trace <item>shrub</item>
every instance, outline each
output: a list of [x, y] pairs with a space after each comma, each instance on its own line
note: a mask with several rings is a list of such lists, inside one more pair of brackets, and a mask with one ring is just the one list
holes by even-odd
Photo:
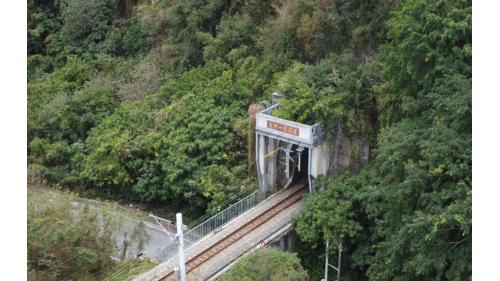
[[274, 249], [261, 249], [241, 258], [229, 271], [221, 275], [218, 280], [225, 281], [238, 281], [242, 280], [247, 281], [259, 281], [263, 280], [276, 281], [305, 281], [309, 279], [306, 272], [302, 267], [299, 258], [294, 254], [284, 252]]

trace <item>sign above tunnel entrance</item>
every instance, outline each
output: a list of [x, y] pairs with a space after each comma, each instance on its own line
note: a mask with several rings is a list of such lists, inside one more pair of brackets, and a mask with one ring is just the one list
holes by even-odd
[[270, 108], [256, 114], [256, 131], [261, 134], [267, 135], [271, 137], [310, 147], [317, 145], [320, 138], [321, 129], [318, 123], [312, 126], [276, 117], [271, 115], [271, 108]]
[[273, 129], [278, 131], [282, 132], [296, 136], [299, 136], [299, 128], [276, 122], [269, 120], [267, 120], [267, 128]]

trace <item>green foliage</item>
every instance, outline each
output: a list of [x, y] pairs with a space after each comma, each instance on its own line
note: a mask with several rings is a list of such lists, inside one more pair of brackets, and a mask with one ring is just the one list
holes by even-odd
[[[312, 245], [320, 245], [323, 238], [335, 243], [341, 238], [346, 246], [346, 255], [350, 260], [345, 276], [353, 280], [385, 280], [397, 278], [397, 280], [471, 280], [471, 237], [472, 233], [471, 138], [470, 15], [470, 1], [409, 1], [402, 4], [401, 8], [388, 22], [389, 43], [384, 47], [387, 76], [389, 80], [386, 85], [380, 85], [377, 100], [380, 106], [382, 128], [378, 135], [376, 156], [372, 164], [357, 176], [347, 176], [329, 181], [324, 192], [311, 196], [306, 202], [306, 209], [297, 222], [300, 237]], [[366, 272], [366, 276], [360, 276], [357, 272]]]
[[362, 213], [362, 197], [359, 197], [360, 184], [351, 178], [345, 180], [339, 179], [339, 184], [326, 183], [317, 180], [317, 184], [324, 186], [327, 184], [326, 191], [322, 192], [320, 196], [308, 196], [305, 201], [306, 206], [305, 211], [301, 213], [298, 219], [296, 229], [301, 238], [304, 242], [315, 242], [319, 239], [323, 239], [330, 242], [331, 245], [337, 245], [345, 239], [349, 239], [355, 237], [362, 229], [360, 223], [356, 221], [360, 213]]
[[[137, 19], [133, 17], [130, 21], [129, 26], [125, 25], [125, 34], [122, 39], [123, 50], [124, 56], [131, 56], [136, 54], [145, 52], [149, 50], [150, 46], [145, 40], [145, 35]], [[116, 53], [122, 53], [120, 52], [115, 52]]]
[[[132, 246], [140, 251], [148, 238], [143, 223], [132, 225], [130, 221], [116, 216], [116, 212], [127, 212], [116, 204], [107, 204], [103, 202], [94, 201], [90, 204], [70, 193], [49, 189], [41, 179], [37, 166], [29, 166], [28, 180], [28, 272], [34, 279], [43, 280], [103, 280], [120, 270], [120, 274], [116, 276], [115, 280], [125, 280], [129, 277], [154, 266], [149, 260], [123, 260], [117, 264], [110, 257], [125, 253], [126, 249], [121, 249], [121, 245], [117, 245], [115, 239], [117, 233], [124, 233], [129, 248]], [[130, 236], [123, 232], [129, 229], [133, 230]], [[136, 216], [139, 214], [128, 212], [128, 216]]]
[[296, 56], [297, 50], [296, 41], [297, 41], [294, 29], [295, 25], [292, 13], [292, 4], [286, 2], [278, 11], [278, 16], [270, 19], [258, 28], [258, 35], [256, 39], [256, 44], [257, 48], [261, 49], [265, 57], [272, 57], [278, 61], [278, 62], [285, 63], [285, 61], [289, 61]]
[[[380, 153], [377, 157], [379, 169], [375, 172], [380, 179], [376, 185], [385, 186], [374, 198], [373, 209], [379, 210], [373, 214], [376, 218], [384, 217], [384, 220], [377, 221], [376, 233], [385, 239], [377, 247], [377, 251], [368, 272], [377, 280], [384, 280], [387, 276], [402, 275], [407, 280], [418, 278], [428, 279], [435, 275], [444, 276], [452, 280], [465, 280], [470, 278], [471, 238], [472, 225], [471, 218], [471, 139], [451, 129], [441, 126], [426, 128], [405, 121], [384, 132], [380, 140]], [[405, 264], [399, 261], [405, 255]], [[391, 177], [381, 177], [390, 173]], [[378, 261], [386, 260], [383, 265]]]
[[[169, 101], [166, 106], [153, 107], [145, 103], [132, 103], [122, 106], [97, 126], [87, 138], [86, 147], [89, 152], [82, 159], [81, 179], [89, 185], [104, 188], [106, 192], [128, 194], [131, 199], [138, 199], [146, 201], [162, 201], [181, 205], [185, 201], [195, 210], [206, 206], [207, 200], [213, 200], [212, 206], [216, 206], [232, 194], [247, 186], [242, 180], [245, 176], [244, 153], [246, 137], [245, 128], [236, 127], [245, 107], [244, 96], [249, 91], [238, 84], [230, 82], [233, 74], [225, 65], [213, 64], [212, 66], [194, 70], [165, 85], [161, 91], [164, 99]], [[231, 97], [239, 97], [241, 104], [232, 102]], [[123, 188], [130, 188], [129, 192], [123, 192]], [[214, 77], [206, 76], [209, 72]]]
[[66, 140], [73, 142], [84, 140], [87, 136], [87, 132], [114, 109], [117, 104], [117, 100], [109, 86], [103, 83], [98, 84], [94, 83], [89, 83], [86, 87], [70, 96], [64, 94], [60, 94], [53, 98], [51, 102], [47, 106], [46, 110], [41, 115], [37, 116], [41, 130], [38, 130], [34, 133], [38, 136], [53, 140]]
[[40, 77], [41, 76], [45, 73], [49, 72], [52, 68], [51, 61], [50, 57], [45, 56], [38, 54], [29, 56], [27, 63], [28, 65], [28, 80], [33, 80]]
[[[318, 181], [325, 191], [307, 197], [304, 210], [297, 220], [297, 230], [302, 240], [300, 256], [311, 277], [320, 279], [325, 238], [332, 245], [344, 242], [343, 277], [347, 280], [468, 280], [471, 276], [471, 130], [471, 2], [466, 0], [368, 1], [355, 0], [339, 1], [294, 0], [284, 2], [263, 0], [235, 1], [201, 1], [193, 0], [141, 2], [126, 0], [28, 1], [28, 162], [38, 166], [43, 176], [51, 182], [99, 196], [164, 205], [193, 216], [218, 211], [232, 197], [254, 186], [254, 179], [247, 177], [248, 106], [267, 98], [271, 91], [281, 91], [285, 96], [276, 115], [308, 124], [323, 123], [330, 138], [340, 127], [350, 139], [367, 139], [370, 146], [369, 164], [356, 175], [348, 173], [336, 178], [327, 177]], [[250, 256], [264, 271], [259, 271], [246, 261], [240, 269], [260, 281], [262, 276], [274, 280], [303, 280], [305, 276], [298, 262], [266, 253], [270, 258], [292, 266], [295, 270], [276, 273], [274, 263]], [[52, 274], [75, 274], [73, 265], [68, 268], [57, 265]], [[92, 254], [85, 254], [87, 265], [98, 259]]]
[[[152, 120], [148, 111], [141, 104], [133, 103], [126, 106], [122, 106], [115, 112], [100, 123], [98, 127], [93, 130], [87, 139], [85, 145], [90, 153], [86, 154], [79, 164], [81, 164], [81, 175], [83, 182], [88, 182], [97, 187], [109, 186], [124, 187], [128, 186], [132, 180], [131, 176], [127, 171], [127, 167], [123, 165], [129, 156], [136, 149], [131, 145], [136, 144], [136, 146], [141, 147], [141, 143], [130, 143], [134, 138], [142, 133], [146, 133], [148, 127], [152, 126]], [[142, 153], [142, 151], [137, 152]]]
[[27, 32], [28, 50], [28, 56], [38, 54], [44, 55], [46, 51], [46, 40], [48, 40], [52, 34], [58, 31], [62, 27], [56, 16], [57, 12], [57, 8], [52, 5], [51, 1], [49, 1], [50, 4], [46, 5], [34, 3], [36, 1], [28, 1], [28, 28]]
[[[72, 94], [83, 86], [84, 82], [90, 78], [91, 74], [91, 68], [82, 61], [74, 57], [68, 57], [65, 66], [50, 74], [29, 83], [28, 88], [28, 115], [30, 119], [28, 126], [28, 140], [30, 140], [35, 136], [45, 136], [43, 131], [45, 126], [43, 123], [46, 122], [47, 111], [53, 110], [58, 111], [58, 105], [67, 101]], [[53, 103], [52, 107], [47, 105]], [[52, 132], [58, 134], [58, 132]]]
[[398, 111], [389, 116], [389, 121], [404, 116], [411, 116], [420, 115], [427, 107], [424, 96], [430, 93], [436, 79], [451, 75], [460, 74], [467, 78], [471, 78], [472, 48], [472, 25], [470, 1], [416, 1], [406, 3], [401, 7], [401, 11], [389, 20], [387, 24], [389, 29], [388, 34], [391, 43], [384, 47], [388, 75], [391, 79], [391, 87], [398, 90], [382, 99], [391, 107], [387, 109], [393, 111], [394, 103], [404, 103], [408, 105], [400, 107]]
[[39, 280], [65, 280], [69, 279], [88, 280], [97, 280], [104, 270], [112, 266], [112, 262], [109, 256], [113, 254], [115, 249], [115, 243], [111, 236], [116, 227], [116, 223], [108, 215], [101, 216], [94, 210], [86, 206], [79, 208], [74, 208], [71, 204], [72, 196], [67, 194], [56, 195], [50, 192], [30, 191], [28, 195], [28, 271], [34, 270]]
[[382, 0], [378, 1], [323, 1], [297, 0], [286, 2], [277, 7], [277, 16], [270, 19], [259, 28], [260, 32], [257, 41], [257, 46], [261, 48], [265, 54], [276, 57], [280, 60], [284, 59], [299, 58], [304, 61], [317, 63], [331, 53], [339, 53], [348, 46], [359, 57], [365, 60], [373, 56], [378, 44], [385, 38], [385, 22], [394, 6], [393, 1]]
[[[251, 20], [257, 24], [260, 24], [270, 16], [274, 16], [275, 12], [273, 5], [273, 1], [265, 0], [250, 0], [246, 1], [233, 1], [243, 6], [239, 9], [253, 19]], [[245, 2], [240, 4], [239, 2]]]
[[372, 244], [374, 238], [372, 233], [373, 223], [367, 214], [370, 208], [368, 195], [374, 190], [370, 182], [371, 174], [366, 170], [355, 176], [347, 175], [331, 180], [324, 178], [316, 179], [315, 184], [322, 187], [324, 191], [306, 196], [304, 211], [297, 217], [296, 230], [301, 239], [300, 256], [304, 264], [309, 270], [312, 278], [318, 279], [324, 273], [323, 268], [317, 265], [324, 262], [325, 242], [330, 242], [329, 255], [335, 257], [337, 252], [336, 248], [339, 243], [343, 243], [342, 264], [342, 278], [349, 280], [367, 280], [365, 275], [366, 269], [366, 259], [373, 254]]
[[230, 54], [231, 51], [237, 48], [245, 48], [245, 54], [247, 54], [251, 51], [247, 49], [254, 44], [252, 36], [256, 31], [255, 23], [248, 17], [235, 17], [231, 18], [224, 16], [217, 28], [217, 35], [214, 39], [209, 33], [202, 34], [207, 37], [208, 44], [204, 47], [203, 54], [204, 60], [207, 61], [211, 59], [222, 58]]
[[308, 280], [307, 274], [300, 264], [300, 261], [296, 255], [284, 252], [274, 249], [260, 249], [240, 259], [230, 270], [219, 277], [219, 280], [224, 281], [234, 281], [238, 280], [251, 281], [265, 280], [276, 281], [303, 281]]
[[133, 260], [127, 260], [119, 263], [112, 269], [108, 271], [109, 273], [104, 277], [107, 278], [113, 276], [112, 280], [121, 281], [125, 281], [130, 280], [140, 274], [154, 268], [157, 264], [154, 263], [147, 259], [137, 259]]
[[83, 43], [94, 43], [103, 40], [109, 30], [111, 21], [117, 16], [117, 0], [92, 0], [88, 1], [78, 0], [73, 0], [69, 1], [61, 1], [61, 14], [63, 21], [62, 33], [67, 40], [76, 46]]
[[371, 57], [380, 43], [384, 43], [386, 39], [386, 22], [389, 18], [391, 12], [399, 7], [399, 1], [383, 0], [370, 1], [356, 0], [350, 1], [338, 1], [329, 8], [335, 10], [339, 18], [338, 23], [338, 29], [342, 35], [342, 37], [348, 45], [343, 45], [350, 47], [359, 57], [364, 58]]
[[370, 137], [374, 135], [374, 131], [377, 127], [376, 95], [377, 91], [376, 87], [384, 80], [380, 72], [381, 70], [380, 62], [376, 60], [369, 63], [363, 64], [351, 54], [346, 53], [339, 56], [334, 56], [328, 60], [322, 60], [318, 65], [311, 65], [295, 64], [285, 72], [278, 76], [276, 88], [285, 95], [281, 108], [274, 113], [278, 116], [308, 124], [320, 122], [330, 130], [340, 125], [345, 126], [349, 135], [365, 135]]
[[28, 151], [30, 162], [43, 165], [46, 176], [61, 183], [72, 184], [77, 183], [77, 172], [71, 158], [81, 152], [81, 144], [87, 137], [89, 131], [106, 116], [110, 114], [117, 105], [118, 101], [113, 91], [112, 86], [101, 80], [93, 80], [89, 82], [83, 82], [90, 76], [89, 69], [79, 61], [70, 57], [65, 67], [30, 84], [28, 88], [28, 113], [30, 120], [28, 124]]

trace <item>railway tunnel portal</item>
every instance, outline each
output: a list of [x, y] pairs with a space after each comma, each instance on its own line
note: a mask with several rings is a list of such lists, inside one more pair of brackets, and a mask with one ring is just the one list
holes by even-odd
[[273, 115], [273, 111], [280, 107], [279, 100], [281, 95], [277, 93], [273, 93], [273, 100], [272, 104], [266, 103], [267, 107], [256, 114], [255, 133], [255, 153], [257, 176], [259, 184], [259, 199], [263, 199], [274, 193], [295, 183], [303, 180], [307, 181], [308, 188], [309, 192], [314, 192], [313, 179], [320, 175], [325, 175], [329, 166], [329, 155], [328, 146], [324, 143], [325, 135], [322, 125], [318, 123], [311, 125], [304, 124], [280, 118]]

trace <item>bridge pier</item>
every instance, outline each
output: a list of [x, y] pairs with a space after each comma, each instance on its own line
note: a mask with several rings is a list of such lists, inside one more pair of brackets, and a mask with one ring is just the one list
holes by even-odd
[[279, 247], [280, 250], [290, 252], [294, 252], [296, 247], [296, 234], [293, 230], [289, 232], [280, 237], [278, 241], [277, 241], [275, 245]]
[[293, 231], [292, 231], [288, 233], [287, 238], [287, 251], [289, 252], [293, 252], [295, 251], [296, 241], [296, 233]]
[[287, 235], [284, 235], [280, 238], [279, 242], [279, 246], [280, 250], [285, 251], [287, 251]]

